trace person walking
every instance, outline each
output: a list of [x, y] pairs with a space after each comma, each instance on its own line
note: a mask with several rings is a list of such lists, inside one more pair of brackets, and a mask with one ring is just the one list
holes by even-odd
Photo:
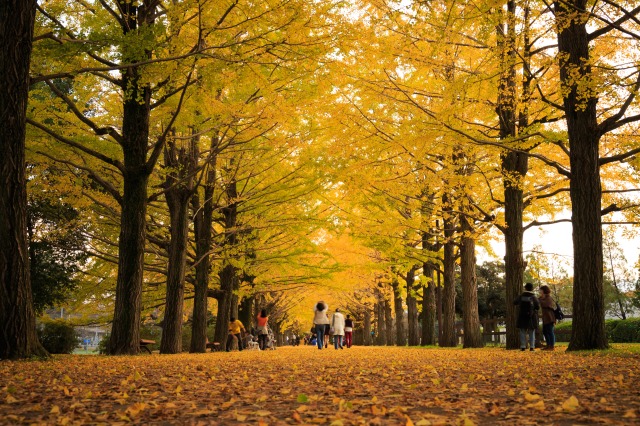
[[268, 318], [266, 310], [262, 309], [260, 313], [257, 317], [257, 329], [259, 349], [261, 350], [265, 350], [267, 346], [268, 330]]
[[332, 317], [331, 323], [331, 327], [333, 330], [334, 347], [337, 351], [338, 348], [343, 349], [342, 341], [345, 331], [344, 332], [345, 324], [345, 320], [344, 316], [337, 307], [336, 310]]
[[514, 300], [514, 305], [518, 305], [519, 309], [518, 311], [517, 326], [520, 336], [520, 347], [521, 351], [526, 351], [527, 343], [529, 343], [530, 352], [535, 350], [535, 331], [538, 325], [538, 315], [537, 313], [540, 308], [540, 304], [533, 291], [533, 283], [526, 283], [524, 292]]
[[539, 302], [541, 307], [543, 328], [542, 327], [542, 332], [547, 345], [543, 350], [547, 350], [554, 351], [555, 339], [554, 327], [556, 322], [555, 313], [556, 304], [551, 295], [551, 289], [546, 285], [540, 286], [540, 290]]
[[232, 316], [229, 323], [228, 336], [226, 344], [226, 351], [229, 352], [232, 346], [234, 335], [237, 339], [239, 352], [243, 350], [243, 344], [242, 333], [247, 331], [241, 321], [237, 320]]
[[314, 308], [314, 319], [313, 321], [315, 326], [317, 337], [317, 344], [319, 351], [325, 344], [325, 327], [328, 328], [329, 324], [328, 315], [327, 317], [328, 305], [323, 301], [319, 301]]
[[349, 313], [346, 317], [345, 322], [345, 343], [347, 348], [351, 348], [352, 344], [353, 320], [351, 319]]

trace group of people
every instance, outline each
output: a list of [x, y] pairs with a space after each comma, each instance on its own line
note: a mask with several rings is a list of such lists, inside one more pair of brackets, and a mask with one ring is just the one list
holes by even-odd
[[530, 351], [535, 351], [535, 332], [538, 327], [539, 321], [539, 317], [538, 313], [541, 309], [543, 326], [542, 333], [546, 342], [546, 345], [543, 350], [553, 351], [555, 347], [555, 336], [554, 329], [556, 321], [555, 311], [556, 307], [556, 303], [551, 296], [551, 289], [546, 285], [539, 287], [539, 297], [536, 296], [533, 290], [535, 286], [531, 283], [526, 283], [524, 292], [514, 300], [514, 305], [518, 305], [518, 309], [517, 327], [519, 330], [521, 351], [525, 351], [528, 343]]
[[328, 305], [323, 301], [319, 301], [314, 308], [314, 317], [313, 321], [316, 338], [316, 342], [318, 349], [328, 348], [329, 338], [333, 336], [334, 349], [344, 349], [344, 347], [351, 348], [352, 344], [353, 321], [349, 315], [345, 316], [341, 313], [338, 307], [329, 320]]
[[[248, 333], [241, 321], [232, 316], [229, 323], [228, 334], [226, 345], [226, 351], [229, 352], [233, 346], [233, 342], [237, 339], [238, 350], [242, 351], [245, 346], [243, 335]], [[262, 309], [256, 318], [257, 323], [256, 332], [258, 340], [258, 346], [260, 350], [265, 350], [268, 345], [268, 337], [269, 333], [268, 324], [268, 316], [265, 309]]]
[[[539, 288], [538, 298], [533, 291], [533, 283], [526, 283], [524, 292], [514, 300], [514, 304], [519, 306], [517, 322], [520, 339], [520, 350], [525, 351], [529, 347], [530, 351], [535, 351], [535, 332], [538, 326], [539, 320], [538, 313], [541, 309], [543, 328], [542, 332], [547, 345], [542, 349], [553, 351], [555, 347], [555, 337], [554, 328], [556, 321], [555, 311], [556, 304], [552, 297], [550, 288], [544, 285]], [[349, 315], [344, 316], [338, 307], [329, 319], [328, 305], [323, 301], [319, 301], [314, 308], [313, 328], [316, 344], [319, 350], [328, 347], [330, 336], [333, 336], [333, 343], [336, 350], [352, 347], [353, 321]], [[229, 324], [229, 332], [225, 350], [230, 352], [234, 339], [238, 340], [238, 348], [241, 352], [244, 348], [242, 335], [246, 330], [242, 322], [231, 316]], [[268, 316], [264, 308], [256, 318], [257, 324], [258, 346], [260, 350], [266, 349], [268, 341]], [[309, 340], [313, 342], [313, 337]]]

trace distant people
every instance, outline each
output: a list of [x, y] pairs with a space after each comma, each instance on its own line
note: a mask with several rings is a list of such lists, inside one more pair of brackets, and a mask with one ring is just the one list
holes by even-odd
[[352, 344], [353, 320], [351, 319], [350, 315], [347, 315], [345, 321], [345, 329], [344, 327], [345, 335], [345, 344], [347, 348], [351, 348]]
[[554, 311], [556, 307], [556, 303], [551, 296], [551, 289], [546, 285], [540, 286], [540, 290], [539, 302], [541, 307], [543, 328], [542, 327], [542, 332], [547, 345], [542, 349], [553, 351], [555, 344], [555, 337], [554, 328], [556, 320]]
[[526, 283], [524, 292], [514, 300], [514, 305], [518, 305], [519, 309], [518, 311], [517, 326], [520, 336], [520, 345], [521, 351], [525, 351], [527, 347], [527, 342], [529, 344], [530, 351], [535, 351], [535, 331], [538, 325], [538, 317], [537, 312], [540, 308], [540, 304], [533, 291], [533, 283]]
[[340, 312], [339, 308], [336, 308], [335, 312], [332, 317], [331, 322], [331, 327], [333, 330], [334, 347], [337, 351], [337, 349], [343, 349], [342, 340], [344, 335], [345, 321], [344, 315]]
[[259, 349], [261, 350], [265, 350], [267, 346], [268, 330], [268, 318], [266, 310], [262, 309], [260, 313], [257, 317], [257, 330]]
[[325, 325], [324, 344], [324, 348], [327, 348], [330, 338], [330, 322], [329, 317], [327, 312], [325, 315], [325, 317], [327, 322]]
[[231, 349], [233, 343], [234, 335], [237, 339], [237, 342], [239, 351], [243, 351], [243, 344], [242, 333], [247, 331], [241, 321], [237, 320], [232, 316], [229, 323], [228, 336], [226, 344], [226, 350], [228, 353]]
[[316, 328], [317, 342], [318, 349], [322, 349], [324, 345], [326, 348], [325, 339], [325, 334], [328, 334], [329, 322], [327, 314], [328, 309], [328, 305], [323, 301], [319, 301], [314, 308], [314, 323]]

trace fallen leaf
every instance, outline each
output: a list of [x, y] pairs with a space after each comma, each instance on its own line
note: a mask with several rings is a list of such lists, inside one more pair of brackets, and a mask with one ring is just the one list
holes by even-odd
[[563, 402], [562, 406], [561, 406], [563, 410], [570, 412], [577, 410], [580, 406], [578, 399], [574, 396], [573, 395], [565, 401]]

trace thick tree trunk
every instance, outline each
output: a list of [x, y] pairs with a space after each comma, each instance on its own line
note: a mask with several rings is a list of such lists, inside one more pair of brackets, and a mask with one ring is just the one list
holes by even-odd
[[[443, 279], [442, 302], [443, 319], [442, 324], [442, 339], [441, 346], [446, 347], [453, 347], [457, 346], [457, 341], [455, 319], [455, 252], [454, 254], [455, 244], [453, 240], [454, 232], [454, 225], [449, 217], [445, 216], [444, 223], [444, 232], [445, 242], [443, 248], [444, 252], [443, 265]], [[448, 204], [448, 200], [445, 200], [443, 210], [452, 211]], [[449, 212], [447, 215], [453, 214]]]
[[371, 314], [369, 310], [365, 306], [364, 315], [364, 321], [363, 328], [364, 328], [363, 332], [364, 346], [371, 346], [372, 344], [371, 327]]
[[111, 334], [107, 348], [107, 353], [111, 355], [126, 354], [135, 354], [139, 352], [141, 302], [145, 237], [145, 218], [147, 203], [147, 181], [148, 175], [144, 173], [130, 173], [133, 177], [126, 174], [124, 180], [124, 190], [121, 221], [120, 227], [118, 271], [116, 289], [116, 300]]
[[[422, 326], [421, 345], [436, 345], [436, 281], [434, 275], [437, 266], [431, 261], [423, 262], [423, 274], [426, 279], [426, 283], [422, 288], [423, 297], [422, 300]], [[423, 232], [422, 237], [422, 246], [423, 250], [427, 250], [436, 256], [440, 246], [436, 237], [434, 244], [430, 240], [433, 238], [429, 235], [436, 235], [435, 231], [431, 230], [430, 232]], [[422, 209], [425, 211], [428, 209]]]
[[477, 288], [476, 273], [475, 240], [471, 237], [472, 227], [467, 217], [461, 215], [460, 219], [462, 235], [461, 242], [461, 281], [463, 296], [463, 329], [464, 333], [463, 348], [476, 348], [484, 346], [481, 332], [478, 307]]
[[378, 291], [377, 298], [375, 308], [376, 321], [378, 334], [377, 335], [377, 345], [383, 346], [387, 344], [387, 339], [386, 330], [387, 330], [385, 318], [384, 304], [384, 300], [381, 294]]
[[188, 232], [188, 193], [182, 196], [178, 194], [172, 195], [167, 194], [171, 221], [169, 253], [165, 310], [163, 325], [163, 332], [160, 347], [160, 353], [176, 354], [182, 351], [182, 331], [184, 296], [184, 284], [186, 265], [186, 251]]
[[599, 141], [601, 136], [597, 121], [597, 98], [586, 89], [581, 87], [582, 81], [588, 81], [592, 78], [591, 73], [588, 32], [583, 14], [575, 12], [586, 10], [586, 0], [574, 0], [567, 3], [555, 2], [556, 19], [559, 27], [558, 41], [561, 83], [569, 90], [564, 92], [564, 103], [570, 149], [570, 164], [571, 168], [570, 193], [572, 204], [573, 247], [574, 253], [573, 320], [572, 335], [568, 349], [573, 350], [604, 349], [608, 347], [605, 329], [605, 318], [603, 284], [603, 260], [601, 218], [601, 185], [599, 171]]
[[[125, 90], [123, 105], [122, 142], [124, 164], [123, 189], [119, 242], [119, 252], [115, 307], [111, 333], [106, 352], [111, 355], [128, 354], [139, 353], [141, 303], [146, 232], [146, 217], [148, 180], [154, 164], [147, 164], [147, 153], [149, 142], [149, 126], [151, 98], [151, 89], [141, 76], [141, 69], [135, 65], [122, 70], [122, 86]], [[122, 29], [125, 34], [138, 28], [139, 24], [148, 24], [142, 16], [148, 16], [142, 7], [121, 1], [119, 4], [125, 17]], [[151, 52], [145, 52], [146, 57], [150, 57]]]
[[182, 351], [182, 333], [185, 277], [186, 269], [188, 235], [189, 231], [188, 202], [193, 193], [193, 174], [195, 167], [195, 140], [187, 153], [186, 149], [177, 149], [173, 140], [165, 148], [165, 165], [171, 169], [166, 178], [166, 190], [165, 195], [170, 216], [170, 240], [168, 253], [167, 286], [162, 338], [160, 346], [160, 353], [178, 353]]
[[394, 297], [395, 322], [396, 326], [396, 346], [406, 346], [406, 339], [404, 327], [404, 311], [401, 293], [401, 289], [398, 280], [394, 276], [392, 284]]
[[405, 278], [407, 295], [406, 299], [408, 315], [408, 346], [418, 346], [420, 342], [418, 318], [418, 312], [417, 301], [415, 291], [415, 272], [418, 268], [414, 266], [407, 273]]
[[254, 325], [254, 319], [256, 315], [253, 315], [254, 311], [254, 303], [255, 299], [254, 296], [246, 296], [241, 300], [238, 310], [238, 318], [245, 326], [249, 331]]
[[0, 180], [0, 359], [14, 359], [48, 355], [37, 339], [30, 276], [26, 216], [27, 199], [26, 195], [25, 156], [26, 115], [29, 83], [29, 70], [36, 5], [36, 0], [5, 0], [0, 5], [0, 102]]
[[[227, 261], [219, 274], [222, 296], [219, 300], [217, 320], [215, 328], [215, 341], [222, 343], [226, 341], [230, 316], [232, 315], [234, 291], [238, 289], [239, 285], [239, 277], [237, 268]], [[227, 186], [226, 191], [228, 205], [221, 209], [225, 219], [225, 232], [224, 245], [226, 250], [232, 250], [237, 242], [237, 185], [235, 181], [231, 181]], [[234, 312], [237, 316], [237, 305]]]
[[[522, 223], [524, 207], [522, 183], [528, 171], [528, 155], [522, 152], [508, 151], [501, 155], [504, 193], [505, 227], [505, 250], [506, 324], [506, 349], [519, 349], [519, 337], [516, 325], [517, 307], [511, 303], [522, 291], [525, 264], [522, 249], [524, 228]], [[500, 82], [497, 110], [500, 126], [500, 139], [505, 140], [517, 136], [516, 109], [516, 64], [515, 1], [511, 0], [507, 2], [507, 30], [505, 35], [503, 28], [498, 26], [498, 37], [502, 54], [502, 64], [503, 70]], [[528, 12], [525, 11], [525, 48], [524, 58], [526, 63], [523, 67], [523, 109], [518, 119], [520, 127], [527, 127], [528, 116], [526, 103], [530, 97], [530, 86], [528, 26]]]
[[214, 341], [219, 342], [223, 345], [227, 338], [229, 322], [231, 314], [232, 300], [234, 284], [237, 274], [235, 269], [231, 264], [226, 264], [219, 274], [221, 285], [221, 296], [218, 300], [218, 309], [214, 334]]
[[[209, 275], [211, 266], [209, 253], [212, 247], [212, 229], [214, 205], [213, 201], [214, 187], [216, 175], [215, 170], [216, 159], [214, 156], [209, 164], [204, 184], [203, 195], [203, 203], [201, 204], [197, 190], [193, 195], [191, 204], [193, 209], [194, 233], [196, 242], [195, 255], [195, 268], [194, 305], [192, 329], [192, 337], [190, 348], [190, 353], [202, 353], [206, 352], [207, 331]], [[215, 145], [212, 141], [212, 150]]]
[[391, 305], [389, 300], [385, 296], [384, 301], [384, 311], [386, 330], [386, 346], [393, 346], [395, 342], [393, 338], [393, 323], [392, 310]]
[[435, 268], [433, 264], [429, 262], [425, 262], [423, 265], [423, 271], [428, 283], [423, 286], [422, 331], [422, 345], [436, 345], [436, 340], [435, 328], [436, 322], [436, 298], [434, 272]]
[[438, 269], [437, 274], [436, 301], [437, 320], [438, 328], [438, 345], [443, 346], [443, 299], [442, 274]]

